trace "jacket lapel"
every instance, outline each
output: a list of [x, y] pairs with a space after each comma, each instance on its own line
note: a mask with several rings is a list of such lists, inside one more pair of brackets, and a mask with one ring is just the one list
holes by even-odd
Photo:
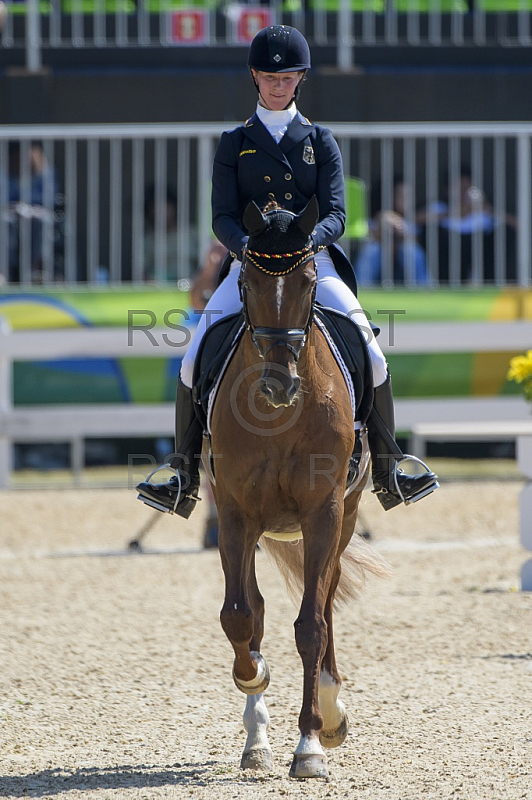
[[[289, 166], [288, 162], [280, 147], [255, 113], [244, 125], [244, 132], [246, 136], [270, 155]], [[286, 133], [281, 142], [283, 141], [287, 134]]]
[[314, 127], [309, 121], [299, 113], [294, 117], [281, 141], [279, 146], [283, 153], [287, 153], [300, 142], [309, 136]]

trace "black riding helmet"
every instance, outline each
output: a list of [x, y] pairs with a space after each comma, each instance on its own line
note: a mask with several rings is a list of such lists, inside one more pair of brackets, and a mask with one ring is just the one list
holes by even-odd
[[262, 72], [273, 73], [291, 72], [308, 70], [311, 66], [310, 49], [304, 36], [295, 28], [283, 25], [277, 25], [262, 29], [256, 34], [250, 46], [248, 58], [248, 67]]
[[[290, 26], [276, 25], [261, 30], [255, 36], [251, 43], [248, 56], [248, 68], [267, 73], [283, 73], [301, 71], [306, 72], [311, 66], [310, 49], [304, 36], [296, 29]], [[302, 81], [300, 81], [295, 90], [294, 95], [290, 103], [297, 99]], [[252, 74], [255, 87], [260, 94], [258, 86]]]

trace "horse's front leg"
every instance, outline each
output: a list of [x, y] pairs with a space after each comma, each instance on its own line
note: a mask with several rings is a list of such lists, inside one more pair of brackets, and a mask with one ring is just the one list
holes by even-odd
[[338, 697], [342, 682], [336, 663], [334, 644], [333, 625], [333, 604], [341, 573], [340, 559], [353, 534], [356, 520], [357, 501], [354, 509], [343, 515], [341, 537], [337, 553], [335, 566], [327, 599], [324, 613], [327, 626], [328, 638], [326, 651], [322, 662], [319, 683], [319, 704], [323, 719], [323, 728], [320, 734], [320, 743], [327, 748], [332, 748], [340, 746], [347, 736], [349, 729], [349, 721], [345, 707]]
[[264, 602], [257, 585], [255, 573], [255, 548], [260, 534], [250, 531], [244, 520], [235, 509], [220, 511], [219, 528], [219, 546], [226, 585], [225, 599], [220, 616], [222, 627], [234, 650], [233, 678], [237, 688], [248, 695], [244, 716], [244, 725], [248, 734], [240, 767], [251, 769], [271, 769], [273, 763], [271, 749], [267, 737], [269, 717], [262, 695], [269, 683], [270, 676], [267, 662], [259, 652], [263, 633]]
[[289, 776], [296, 778], [328, 777], [326, 756], [320, 741], [323, 719], [320, 711], [318, 695], [320, 669], [328, 642], [328, 628], [324, 612], [337, 560], [337, 554], [343, 510], [341, 502], [323, 503], [323, 508], [302, 520], [305, 553], [304, 564], [304, 593], [299, 615], [295, 623], [296, 645], [302, 660], [304, 673], [303, 700], [299, 721], [301, 739], [295, 752]]
[[[247, 738], [241, 761], [241, 769], [252, 769], [269, 770], [273, 768], [273, 757], [267, 735], [270, 719], [262, 693], [257, 694], [248, 694], [243, 720], [247, 734]], [[251, 654], [259, 654], [264, 630], [264, 600], [259, 590], [256, 579], [255, 564], [255, 556], [256, 550], [254, 546], [252, 563], [249, 578], [249, 599], [254, 613], [254, 632], [250, 645]], [[265, 659], [261, 656], [262, 663], [266, 669], [267, 677], [269, 682], [269, 672]]]
[[334, 572], [325, 607], [324, 615], [327, 625], [328, 638], [326, 651], [322, 662], [319, 680], [319, 705], [323, 720], [323, 727], [320, 733], [320, 743], [327, 748], [332, 748], [340, 746], [347, 736], [349, 728], [349, 722], [344, 704], [338, 698], [342, 682], [336, 665], [333, 634], [333, 607], [334, 597], [340, 576], [340, 564], [338, 555]]
[[273, 757], [267, 734], [270, 720], [262, 692], [261, 694], [248, 695], [243, 718], [244, 726], [247, 733], [247, 737], [240, 765], [242, 769], [269, 770], [273, 769]]

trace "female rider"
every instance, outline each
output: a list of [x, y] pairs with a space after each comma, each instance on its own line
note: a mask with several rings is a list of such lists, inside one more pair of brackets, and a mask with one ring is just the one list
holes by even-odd
[[[366, 331], [370, 331], [369, 323], [356, 297], [356, 281], [350, 262], [336, 243], [343, 233], [345, 221], [344, 182], [341, 156], [337, 143], [328, 129], [311, 123], [297, 111], [296, 102], [300, 85], [311, 65], [309, 47], [303, 35], [293, 27], [277, 25], [259, 31], [250, 45], [248, 64], [259, 97], [255, 114], [235, 130], [222, 134], [214, 159], [212, 199], [213, 229], [217, 238], [230, 252], [228, 273], [210, 299], [184, 358], [178, 383], [176, 410], [176, 446], [180, 451], [169, 463], [177, 472], [167, 483], [157, 484], [146, 482], [139, 484], [140, 499], [188, 518], [196, 503], [199, 485], [199, 457], [202, 441], [202, 430], [196, 419], [191, 389], [195, 355], [207, 327], [218, 319], [240, 310], [241, 304], [237, 285], [243, 249], [248, 239], [241, 218], [247, 205], [253, 199], [261, 209], [273, 198], [287, 210], [299, 213], [314, 194], [317, 198], [320, 217], [312, 235], [318, 279], [316, 298], [319, 303], [350, 315]], [[368, 420], [368, 439], [372, 461], [373, 490], [386, 510], [406, 501], [410, 502], [438, 488], [437, 476], [430, 471], [416, 475], [409, 475], [397, 468], [398, 446], [391, 452], [389, 437], [374, 420], [379, 417], [394, 436], [394, 416], [391, 383], [386, 361], [374, 335], [368, 343], [373, 372], [375, 413]]]

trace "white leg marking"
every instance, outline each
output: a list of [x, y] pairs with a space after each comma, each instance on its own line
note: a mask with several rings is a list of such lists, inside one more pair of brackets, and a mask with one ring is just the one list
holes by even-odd
[[281, 307], [283, 295], [284, 286], [285, 278], [283, 277], [278, 277], [276, 287], [276, 294], [277, 308], [278, 320], [280, 320]]
[[261, 684], [267, 674], [268, 668], [266, 660], [256, 651], [251, 651], [251, 656], [257, 664], [257, 674], [255, 678], [249, 681], [246, 681], [238, 679], [239, 684], [250, 689], [257, 687]]
[[247, 732], [247, 738], [244, 751], [246, 753], [255, 748], [270, 749], [267, 733], [270, 721], [270, 718], [263, 698], [263, 694], [248, 695], [246, 701], [246, 705], [243, 717], [244, 726]]
[[305, 737], [301, 737], [298, 746], [295, 751], [295, 756], [302, 755], [316, 755], [325, 756], [325, 752], [321, 745], [317, 736], [311, 737], [307, 736]]
[[319, 686], [319, 704], [324, 722], [324, 730], [335, 730], [341, 723], [345, 716], [346, 712], [344, 704], [338, 700], [338, 694], [340, 690], [340, 684], [336, 683], [333, 678], [328, 672], [324, 670], [320, 673]]
[[301, 530], [296, 531], [286, 532], [276, 532], [264, 531], [263, 536], [279, 541], [288, 541], [292, 542], [300, 540], [304, 537]]

